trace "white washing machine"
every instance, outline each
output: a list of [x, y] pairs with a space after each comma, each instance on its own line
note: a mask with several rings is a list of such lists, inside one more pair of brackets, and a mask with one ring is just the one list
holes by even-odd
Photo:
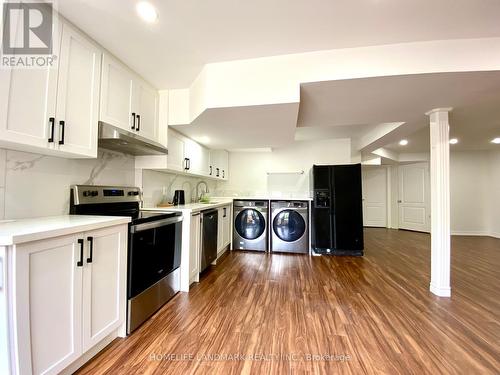
[[233, 249], [238, 250], [268, 251], [268, 231], [267, 227], [269, 206], [268, 200], [236, 200], [233, 205], [234, 219], [233, 242]]
[[309, 220], [309, 203], [306, 201], [271, 201], [271, 252], [278, 252], [301, 253], [309, 253], [309, 230], [308, 226]]

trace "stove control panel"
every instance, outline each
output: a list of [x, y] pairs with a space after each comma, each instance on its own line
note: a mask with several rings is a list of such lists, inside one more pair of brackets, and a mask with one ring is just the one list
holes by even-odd
[[71, 198], [74, 205], [85, 204], [111, 203], [128, 202], [141, 202], [141, 192], [139, 187], [125, 187], [103, 186], [81, 185], [75, 185], [71, 187]]

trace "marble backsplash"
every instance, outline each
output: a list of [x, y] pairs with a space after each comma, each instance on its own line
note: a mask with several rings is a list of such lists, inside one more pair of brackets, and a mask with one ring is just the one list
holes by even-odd
[[[156, 207], [157, 204], [165, 200], [172, 201], [175, 190], [184, 190], [186, 204], [196, 198], [196, 188], [199, 181], [205, 181], [208, 186], [210, 195], [217, 196], [220, 190], [225, 184], [225, 182], [182, 175], [148, 170], [143, 170], [142, 175], [143, 195], [144, 207]], [[200, 191], [206, 189], [202, 184]]]
[[35, 217], [65, 214], [69, 213], [69, 187], [74, 184], [118, 185], [135, 186], [134, 157], [106, 150], [99, 150], [98, 159], [69, 159], [15, 151], [0, 149], [0, 218], [11, 219]]

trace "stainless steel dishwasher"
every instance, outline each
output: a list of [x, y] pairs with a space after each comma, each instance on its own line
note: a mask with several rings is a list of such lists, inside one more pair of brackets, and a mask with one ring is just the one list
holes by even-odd
[[211, 210], [202, 211], [201, 215], [202, 225], [201, 247], [202, 249], [201, 253], [200, 272], [204, 271], [217, 257], [217, 246], [218, 224], [218, 212], [216, 208]]

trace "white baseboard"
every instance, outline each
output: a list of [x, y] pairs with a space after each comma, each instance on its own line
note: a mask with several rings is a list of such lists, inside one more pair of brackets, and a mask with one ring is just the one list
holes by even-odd
[[451, 235], [460, 236], [489, 236], [489, 234], [488, 232], [480, 231], [451, 231]]
[[451, 297], [451, 288], [449, 287], [438, 287], [431, 284], [430, 285], [430, 291], [434, 294], [440, 297]]
[[491, 232], [477, 231], [453, 231], [452, 230], [451, 235], [458, 236], [485, 236], [497, 238], [500, 238], [500, 233]]

